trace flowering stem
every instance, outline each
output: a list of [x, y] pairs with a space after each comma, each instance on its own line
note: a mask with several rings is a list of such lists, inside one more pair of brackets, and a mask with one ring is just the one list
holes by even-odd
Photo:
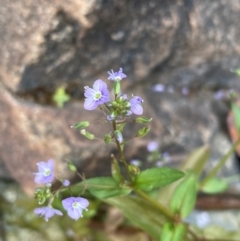
[[[120, 158], [123, 163], [125, 168], [130, 182], [132, 181], [132, 177], [131, 174], [128, 169], [128, 165], [124, 157], [120, 144], [116, 137], [115, 138], [117, 147], [120, 154]], [[117, 130], [116, 122], [114, 119], [112, 122], [113, 129], [114, 131]]]
[[205, 185], [208, 181], [214, 177], [217, 173], [230, 157], [232, 155], [236, 148], [240, 143], [240, 137], [234, 144], [231, 148], [223, 157], [218, 163], [212, 170], [204, 179], [201, 183], [200, 185], [201, 187]]

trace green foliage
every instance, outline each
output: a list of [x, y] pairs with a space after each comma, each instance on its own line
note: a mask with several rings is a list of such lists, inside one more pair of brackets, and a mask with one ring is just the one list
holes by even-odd
[[57, 88], [53, 96], [53, 98], [52, 98], [55, 103], [56, 103], [57, 107], [62, 108], [64, 104], [65, 103], [69, 101], [70, 99], [70, 97], [66, 92], [64, 87], [61, 86]]
[[[209, 147], [205, 146], [203, 146], [191, 152], [190, 154], [183, 163], [180, 167], [180, 170], [184, 171], [191, 170], [195, 173], [196, 177], [198, 177], [199, 179], [200, 174], [201, 174], [205, 164], [209, 158], [210, 151]], [[172, 197], [174, 191], [181, 181], [182, 180], [179, 180], [172, 184], [162, 188], [159, 192], [157, 198], [158, 201], [162, 204], [166, 206], [168, 206]]]
[[87, 190], [89, 190], [91, 194], [98, 198], [103, 199], [116, 196], [125, 195], [129, 194], [132, 191], [131, 188], [126, 185], [121, 185], [117, 182], [111, 177], [94, 177], [96, 178], [91, 178], [84, 181], [84, 182], [86, 186]]
[[234, 70], [234, 73], [239, 76], [240, 76], [240, 68], [238, 68]]
[[155, 207], [151, 205], [146, 201], [140, 198], [133, 196], [124, 196], [122, 197], [117, 197], [111, 198], [104, 200], [106, 202], [118, 208], [132, 223], [132, 225], [136, 226], [140, 228], [149, 234], [153, 239], [158, 240], [160, 236], [161, 228], [166, 221], [166, 219], [160, 211]]
[[111, 170], [112, 176], [115, 181], [119, 183], [123, 183], [123, 178], [121, 174], [120, 168], [117, 160], [113, 157], [112, 156], [112, 161]]
[[238, 132], [240, 132], [240, 108], [233, 102], [231, 106], [232, 111], [233, 113], [235, 125], [236, 125]]
[[209, 180], [202, 186], [201, 191], [203, 191], [203, 192], [212, 194], [219, 193], [225, 191], [228, 187], [228, 182], [225, 180], [217, 178], [212, 178]]
[[188, 173], [185, 177], [176, 188], [173, 193], [172, 198], [170, 204], [170, 208], [173, 213], [176, 214], [180, 215], [181, 218], [184, 218], [189, 215], [192, 210], [194, 207], [196, 200], [196, 198], [198, 187], [197, 179], [195, 174], [193, 173]]
[[176, 224], [171, 223], [167, 222], [168, 223], [165, 223], [162, 229], [161, 236], [159, 241], [183, 241], [183, 239], [186, 229], [185, 231], [185, 227], [182, 223]]
[[165, 167], [161, 167], [163, 168], [154, 168], [148, 169], [142, 172], [138, 175], [136, 177], [133, 184], [135, 190], [136, 189], [140, 189], [142, 190], [151, 191], [152, 189], [162, 187], [171, 183], [183, 177], [184, 173], [178, 170], [171, 168]]

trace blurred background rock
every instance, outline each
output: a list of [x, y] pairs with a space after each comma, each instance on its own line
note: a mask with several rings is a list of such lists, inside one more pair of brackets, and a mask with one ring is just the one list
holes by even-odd
[[[79, 132], [69, 127], [80, 120], [91, 120], [94, 134], [101, 137], [108, 129], [106, 124], [99, 122], [100, 111], [88, 112], [83, 109], [83, 86], [90, 85], [97, 79], [107, 80], [107, 72], [111, 69], [118, 70], [121, 66], [128, 78], [122, 81], [125, 93], [139, 95], [144, 99], [144, 116], [153, 117], [151, 135], [141, 140], [136, 140], [125, 149], [128, 158], [139, 158], [144, 161], [147, 154], [146, 145], [150, 140], [159, 141], [160, 151], [168, 151], [173, 159], [179, 160], [181, 156], [202, 145], [211, 144], [213, 162], [209, 164], [210, 168], [227, 151], [231, 144], [226, 133], [225, 121], [228, 110], [227, 104], [213, 97], [218, 90], [239, 90], [240, 86], [239, 77], [232, 71], [240, 67], [240, 0], [200, 0], [153, 0], [149, 1], [133, 0], [52, 0], [24, 0], [18, 1], [0, 0], [0, 134], [0, 178], [16, 180], [27, 193], [33, 193], [34, 186], [32, 172], [36, 171], [36, 162], [53, 158], [56, 162], [58, 174], [70, 179], [70, 173], [66, 173], [66, 159], [71, 159], [86, 176], [103, 175], [110, 173], [109, 154], [115, 151], [113, 146], [109, 146], [97, 141], [89, 141], [80, 136]], [[52, 100], [55, 92], [62, 85], [71, 99], [60, 110]], [[234, 158], [225, 168], [225, 173], [238, 173]], [[129, 137], [134, 134], [131, 124], [125, 135]]]

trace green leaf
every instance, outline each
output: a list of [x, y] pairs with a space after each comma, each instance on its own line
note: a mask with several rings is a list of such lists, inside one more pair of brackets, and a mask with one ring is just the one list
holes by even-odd
[[238, 68], [234, 70], [234, 73], [239, 76], [240, 76], [240, 68]]
[[166, 222], [168, 223], [165, 223], [162, 229], [161, 233], [160, 238], [159, 240], [162, 241], [171, 241], [173, 236], [173, 228], [174, 228], [172, 223]]
[[201, 189], [202, 192], [203, 190], [203, 192], [212, 194], [219, 193], [225, 191], [228, 187], [228, 182], [225, 180], [217, 178], [213, 178], [209, 180], [208, 180]]
[[196, 200], [196, 198], [198, 187], [197, 179], [195, 174], [193, 173], [189, 173], [189, 174], [185, 176], [185, 177], [175, 189], [173, 193], [172, 198], [170, 202], [170, 209], [173, 213], [178, 214], [179, 214], [181, 218], [185, 218], [191, 212], [194, 207]]
[[175, 225], [174, 230], [172, 241], [183, 241], [183, 237], [184, 237], [186, 231], [185, 227], [183, 223], [179, 223]]
[[234, 121], [237, 128], [238, 132], [240, 132], [240, 108], [233, 102], [231, 106], [232, 112], [233, 110]]
[[[204, 146], [197, 149], [190, 153], [190, 154], [180, 167], [181, 172], [182, 171], [192, 170], [197, 175], [195, 176], [199, 178], [200, 174], [201, 174], [206, 163], [209, 158], [210, 150], [208, 146]], [[180, 180], [176, 182], [159, 190], [159, 193], [157, 199], [161, 204], [167, 206], [170, 202], [173, 193], [176, 187], [182, 181]]]
[[140, 228], [149, 234], [153, 239], [158, 240], [160, 236], [161, 228], [166, 221], [167, 221], [165, 217], [160, 213], [158, 209], [153, 206], [148, 202], [138, 197], [130, 196], [124, 196], [122, 197], [117, 197], [111, 198], [104, 200], [106, 202], [116, 207], [131, 221], [133, 225]]
[[206, 163], [209, 158], [210, 153], [210, 149], [208, 146], [204, 146], [202, 147], [197, 149], [192, 152], [183, 163], [179, 169], [185, 171], [190, 170], [194, 171], [198, 178], [200, 176]]
[[57, 88], [54, 94], [52, 100], [53, 98], [53, 100], [57, 105], [60, 108], [62, 108], [65, 102], [68, 102], [70, 99], [70, 97], [66, 92], [64, 87], [61, 86]]
[[88, 191], [89, 190], [91, 194], [101, 199], [107, 198], [115, 196], [123, 195], [127, 195], [128, 194], [132, 191], [131, 188], [125, 185], [121, 185], [115, 181], [112, 177], [94, 177], [96, 178], [91, 178], [84, 181], [87, 186], [86, 186]]
[[136, 177], [133, 185], [135, 189], [139, 189], [149, 191], [153, 189], [153, 188], [157, 188], [162, 187], [171, 183], [183, 177], [184, 173], [178, 170], [171, 168], [165, 167], [161, 167], [163, 168], [154, 168], [148, 169], [142, 172], [138, 175]]

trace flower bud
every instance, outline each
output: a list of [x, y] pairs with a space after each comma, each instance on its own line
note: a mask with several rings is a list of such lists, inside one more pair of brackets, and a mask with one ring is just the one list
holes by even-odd
[[68, 161], [67, 164], [70, 171], [76, 172], [77, 170], [76, 166], [70, 161]]
[[131, 164], [127, 166], [129, 167], [128, 168], [129, 172], [134, 173], [132, 174], [136, 175], [140, 173], [140, 169], [136, 166], [132, 164]]
[[89, 132], [88, 132], [84, 129], [83, 128], [80, 132], [82, 135], [91, 140], [95, 139], [95, 136]]
[[141, 124], [146, 124], [152, 121], [152, 118], [149, 119], [144, 117], [139, 117], [137, 118], [136, 118], [135, 122]]
[[85, 128], [89, 126], [90, 125], [89, 121], [84, 121], [76, 123], [73, 127], [72, 125], [71, 128], [80, 129], [80, 130]]
[[121, 89], [120, 81], [118, 80], [117, 79], [114, 83], [114, 94], [117, 95], [120, 93]]
[[148, 134], [149, 130], [150, 132], [150, 127], [148, 126], [149, 127], [144, 127], [138, 130], [136, 137], [143, 137]]
[[107, 144], [111, 143], [112, 139], [111, 135], [110, 134], [106, 134], [104, 137], [104, 142]]
[[114, 133], [114, 135], [117, 140], [120, 144], [123, 142], [123, 138], [122, 134], [119, 130], [115, 130]]

